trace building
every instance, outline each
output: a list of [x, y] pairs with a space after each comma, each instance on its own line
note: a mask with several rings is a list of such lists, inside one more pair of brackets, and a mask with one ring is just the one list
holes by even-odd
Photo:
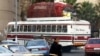
[[99, 0], [77, 0], [78, 3], [85, 2], [83, 1], [88, 1], [94, 4], [97, 4]]
[[[9, 21], [12, 21], [14, 18], [15, 13], [14, 10], [15, 10], [14, 7], [14, 0], [0, 0], [0, 32], [4, 32], [3, 31]], [[0, 37], [1, 39], [1, 35]]]
[[[98, 3], [99, 0], [77, 0], [77, 3], [82, 3], [80, 2], [88, 1], [94, 4]], [[65, 1], [63, 0], [55, 0], [58, 1]]]

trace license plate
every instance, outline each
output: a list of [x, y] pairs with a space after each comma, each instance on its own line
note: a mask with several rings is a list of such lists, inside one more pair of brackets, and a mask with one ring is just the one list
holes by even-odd
[[100, 48], [94, 48], [94, 50], [100, 50]]
[[34, 52], [38, 51], [38, 49], [32, 49], [32, 52]]

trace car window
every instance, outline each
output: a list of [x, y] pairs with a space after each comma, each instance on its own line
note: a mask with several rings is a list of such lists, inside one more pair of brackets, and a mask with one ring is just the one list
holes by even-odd
[[29, 41], [26, 45], [27, 46], [42, 46], [46, 45], [45, 41], [43, 40], [31, 40], [33, 41]]
[[5, 48], [0, 46], [0, 53], [13, 53], [11, 51]]
[[100, 39], [90, 39], [88, 42], [88, 44], [100, 44]]
[[9, 46], [9, 49], [13, 51], [14, 52], [25, 52], [23, 53], [28, 52], [30, 52], [23, 46], [18, 46], [14, 45], [16, 46]]
[[3, 40], [2, 42], [1, 40], [1, 44], [19, 44], [14, 41], [8, 40], [7, 40]]
[[11, 42], [3, 42], [0, 44], [17, 44], [19, 43]]

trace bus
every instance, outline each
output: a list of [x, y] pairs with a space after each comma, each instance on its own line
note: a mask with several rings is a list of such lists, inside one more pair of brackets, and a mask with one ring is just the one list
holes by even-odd
[[16, 22], [9, 22], [7, 25], [7, 31], [6, 29], [7, 33], [6, 32], [7, 36], [7, 39], [14, 39], [16, 36], [17, 33], [17, 39], [22, 40], [27, 40], [34, 39], [35, 37], [43, 35], [44, 37], [51, 38], [51, 39], [56, 38], [56, 37], [60, 39], [59, 45], [60, 44], [63, 46], [67, 46], [71, 47], [72, 46], [77, 46], [75, 47], [80, 46], [84, 46], [84, 45], [87, 40], [87, 39], [91, 37], [91, 29], [90, 22], [85, 20], [80, 20], [74, 21], [65, 17], [48, 17], [44, 18], [30, 18], [26, 20], [28, 21], [17, 21], [17, 31], [15, 31], [15, 28]]

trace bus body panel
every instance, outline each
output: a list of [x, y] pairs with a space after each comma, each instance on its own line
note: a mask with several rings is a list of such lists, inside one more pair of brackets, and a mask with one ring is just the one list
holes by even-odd
[[17, 34], [18, 39], [33, 39], [37, 36], [39, 36], [44, 35], [42, 36], [47, 37], [49, 36], [51, 38], [56, 38], [56, 37], [60, 38], [60, 44], [64, 45], [62, 46], [69, 45], [73, 45], [77, 46], [82, 45], [85, 43], [88, 38], [90, 38], [91, 33], [91, 29], [90, 24], [88, 21], [84, 20], [74, 21], [66, 19], [63, 19], [63, 17], [61, 18], [62, 17], [58, 18], [56, 16], [55, 20], [54, 18], [49, 18], [51, 19], [47, 18], [35, 19], [37, 18], [25, 21], [18, 21], [17, 24], [17, 31], [16, 33], [14, 26], [15, 28], [15, 22], [9, 22], [7, 26], [7, 34], [6, 32], [7, 36], [7, 39], [15, 38], [16, 34]]

